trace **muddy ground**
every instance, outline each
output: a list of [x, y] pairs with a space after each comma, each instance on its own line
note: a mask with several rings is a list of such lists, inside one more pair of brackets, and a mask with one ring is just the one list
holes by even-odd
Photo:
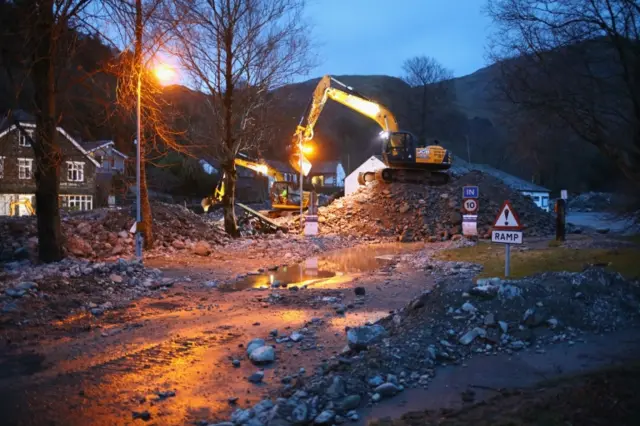
[[[319, 241], [311, 252], [322, 253], [339, 246], [356, 245], [334, 255], [308, 259], [303, 268], [290, 265], [273, 270], [275, 266], [289, 263], [295, 255], [279, 252], [276, 247], [269, 249], [248, 247], [230, 256], [197, 257], [187, 253], [148, 259], [144, 265], [163, 270], [165, 276], [175, 280], [174, 284], [100, 315], [76, 314], [37, 323], [21, 320], [0, 325], [0, 410], [6, 425], [116, 425], [137, 424], [178, 425], [224, 421], [238, 408], [247, 408], [266, 398], [276, 398], [287, 384], [299, 387], [321, 367], [339, 359], [346, 345], [345, 328], [376, 321], [396, 311], [446, 278], [455, 281], [458, 271], [424, 268], [437, 253], [464, 242], [368, 245], [358, 241], [334, 243]], [[246, 379], [260, 369], [246, 358], [246, 345], [253, 338], [262, 338], [276, 347], [276, 362], [265, 367], [262, 384], [251, 383]], [[379, 408], [398, 414], [398, 397], [390, 400], [396, 409], [383, 405], [363, 407], [363, 418], [380, 417]], [[291, 335], [295, 331], [303, 331], [304, 339], [298, 342], [276, 340], [283, 335]], [[492, 366], [505, 365], [497, 357]], [[460, 391], [456, 387], [454, 395], [458, 401]]]
[[[2, 330], [3, 344], [0, 365], [0, 409], [5, 414], [3, 424], [109, 425], [134, 423], [133, 412], [149, 411], [155, 424], [170, 425], [224, 418], [236, 407], [227, 401], [234, 396], [239, 407], [253, 404], [281, 386], [279, 377], [304, 368], [308, 371], [341, 350], [345, 346], [344, 327], [374, 320], [405, 304], [431, 284], [429, 280], [398, 267], [391, 276], [390, 269], [398, 260], [396, 255], [421, 249], [421, 245], [390, 244], [371, 252], [376, 255], [391, 254], [386, 260], [363, 256], [369, 249], [357, 247], [327, 262], [320, 259], [320, 268], [346, 269], [335, 263], [353, 264], [364, 272], [354, 272], [311, 282], [308, 288], [299, 291], [285, 290], [290, 300], [281, 307], [262, 302], [269, 293], [263, 290], [225, 291], [205, 286], [207, 282], [234, 283], [238, 275], [284, 262], [282, 258], [263, 259], [239, 256], [230, 260], [189, 256], [169, 260], [158, 258], [147, 261], [145, 265], [166, 270], [166, 276], [182, 278], [174, 286], [151, 297], [138, 300], [124, 308], [111, 310], [99, 318], [88, 314], [72, 316], [35, 327], [4, 326]], [[274, 366], [266, 369], [264, 383], [260, 385], [249, 383], [246, 378], [257, 370], [244, 356], [244, 347], [253, 337], [266, 337], [275, 328], [282, 333], [301, 328], [315, 318], [322, 318], [326, 325], [319, 329], [314, 344], [292, 348], [283, 345]], [[365, 297], [344, 315], [338, 315], [332, 303], [324, 302], [321, 298], [344, 294], [344, 303], [355, 302], [354, 286], [364, 286], [367, 290]], [[163, 398], [157, 394], [168, 391], [175, 392], [175, 396]], [[242, 360], [239, 368], [232, 367], [232, 358]]]

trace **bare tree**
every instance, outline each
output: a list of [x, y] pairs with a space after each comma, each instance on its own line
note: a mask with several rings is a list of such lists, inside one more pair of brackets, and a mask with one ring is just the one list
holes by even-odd
[[57, 125], [60, 118], [55, 106], [59, 80], [73, 51], [74, 40], [70, 30], [81, 24], [81, 17], [91, 0], [34, 0], [15, 3], [17, 15], [21, 20], [20, 29], [22, 45], [19, 56], [22, 60], [18, 79], [14, 74], [16, 63], [3, 59], [4, 70], [15, 90], [15, 100], [19, 99], [23, 88], [30, 82], [33, 89], [31, 107], [36, 119], [35, 139], [27, 136], [34, 151], [35, 162], [36, 204], [39, 250], [39, 259], [44, 262], [60, 261], [64, 255], [62, 247], [63, 239], [61, 229], [59, 207], [59, 183], [62, 154], [57, 141]]
[[553, 120], [559, 120], [572, 130], [580, 139], [596, 146], [602, 154], [610, 158], [631, 182], [640, 187], [640, 3], [635, 0], [489, 0], [487, 10], [497, 25], [492, 47], [492, 58], [500, 63], [502, 74], [502, 88], [509, 100], [530, 111], [546, 115]]
[[404, 61], [403, 66], [404, 73], [402, 78], [406, 83], [415, 88], [419, 88], [419, 132], [418, 136], [420, 141], [426, 142], [427, 125], [426, 124], [428, 114], [444, 104], [450, 101], [453, 94], [453, 85], [448, 81], [454, 77], [452, 71], [446, 68], [433, 58], [425, 56], [416, 56]]
[[176, 37], [180, 40], [176, 47], [183, 66], [188, 71], [195, 86], [207, 95], [206, 110], [210, 118], [206, 127], [198, 131], [198, 139], [203, 146], [202, 155], [209, 155], [219, 160], [225, 177], [225, 192], [223, 200], [225, 229], [228, 234], [237, 237], [238, 231], [234, 209], [234, 201], [237, 175], [234, 160], [238, 153], [256, 148], [268, 142], [273, 133], [267, 113], [273, 99], [269, 92], [276, 87], [290, 82], [293, 77], [305, 73], [310, 69], [308, 27], [303, 20], [304, 0], [175, 0], [176, 9], [187, 16], [176, 28]]

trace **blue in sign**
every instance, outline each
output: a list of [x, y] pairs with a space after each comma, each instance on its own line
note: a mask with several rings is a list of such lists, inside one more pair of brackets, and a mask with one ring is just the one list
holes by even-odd
[[478, 198], [479, 196], [479, 187], [477, 186], [466, 186], [464, 187], [463, 188], [463, 198]]

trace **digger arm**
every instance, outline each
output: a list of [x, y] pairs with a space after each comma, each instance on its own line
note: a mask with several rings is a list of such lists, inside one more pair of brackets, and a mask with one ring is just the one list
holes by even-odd
[[294, 134], [294, 143], [303, 143], [312, 139], [314, 134], [314, 128], [326, 103], [327, 99], [331, 99], [373, 120], [385, 131], [390, 132], [394, 132], [398, 131], [398, 125], [394, 115], [388, 109], [376, 102], [360, 94], [351, 87], [326, 74], [320, 81], [316, 87], [311, 100]]

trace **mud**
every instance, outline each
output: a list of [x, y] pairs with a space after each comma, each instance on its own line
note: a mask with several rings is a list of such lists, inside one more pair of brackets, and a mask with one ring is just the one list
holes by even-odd
[[[0, 350], [0, 410], [3, 414], [3, 425], [114, 425], [139, 424], [141, 420], [133, 420], [133, 412], [148, 411], [151, 415], [150, 424], [179, 425], [200, 421], [223, 420], [237, 407], [250, 406], [279, 389], [283, 377], [296, 373], [303, 367], [308, 372], [342, 350], [345, 344], [344, 328], [375, 320], [402, 306], [432, 284], [424, 276], [398, 265], [391, 280], [389, 269], [402, 259], [403, 250], [414, 251], [420, 247], [393, 245], [389, 247], [348, 251], [328, 257], [336, 270], [354, 271], [292, 294], [292, 303], [284, 305], [266, 305], [262, 299], [270, 293], [256, 290], [225, 292], [201, 286], [201, 280], [227, 277], [239, 271], [235, 268], [222, 268], [218, 262], [200, 263], [198, 268], [177, 268], [167, 261], [174, 275], [183, 277], [185, 281], [154, 297], [140, 300], [101, 318], [71, 317], [50, 325], [51, 333], [44, 329], [38, 334], [24, 333], [22, 341], [4, 342]], [[265, 369], [264, 385], [249, 384], [247, 377], [259, 369], [245, 357], [245, 344], [255, 337], [266, 338], [274, 328], [284, 335], [302, 328], [314, 318], [325, 321], [311, 339], [296, 346], [276, 345], [277, 361]], [[364, 286], [367, 292], [362, 305], [357, 305], [344, 315], [337, 315], [330, 304], [319, 302], [322, 298], [343, 295], [343, 303], [354, 302], [354, 286]], [[160, 398], [157, 394], [168, 391], [176, 392], [174, 397]], [[233, 358], [242, 361], [239, 368], [232, 367]], [[228, 398], [238, 398], [236, 406], [229, 403]], [[366, 274], [355, 272], [359, 268], [368, 270]], [[371, 249], [372, 256], [361, 255]]]

